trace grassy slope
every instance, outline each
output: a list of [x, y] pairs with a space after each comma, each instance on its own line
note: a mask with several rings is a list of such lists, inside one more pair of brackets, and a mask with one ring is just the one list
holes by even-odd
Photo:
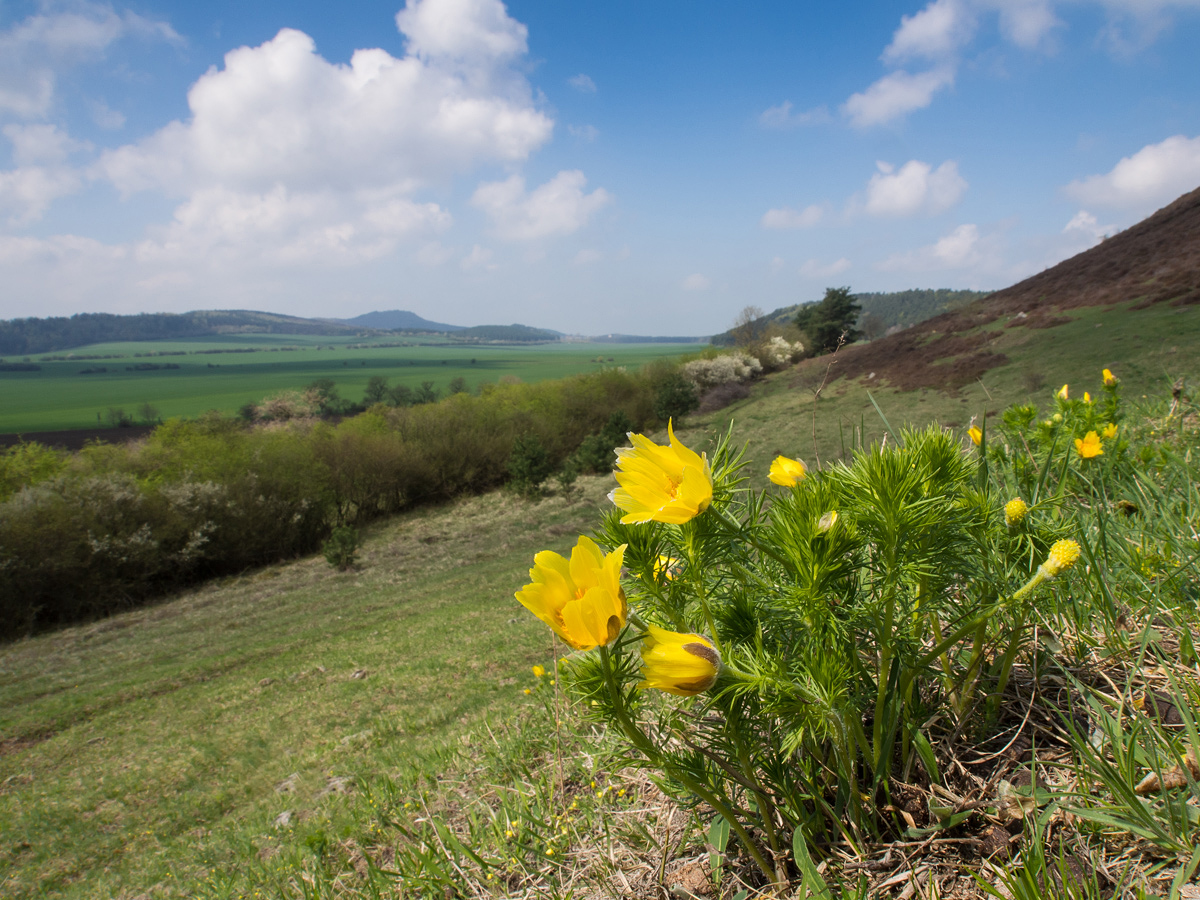
[[[335, 574], [319, 559], [308, 559], [209, 586], [161, 606], [5, 647], [0, 654], [0, 738], [52, 737], [36, 744], [8, 743], [0, 760], [0, 874], [0, 894], [85, 897], [221, 893], [208, 878], [269, 859], [272, 843], [287, 839], [271, 823], [282, 810], [328, 820], [332, 832], [354, 816], [355, 797], [319, 796], [337, 776], [378, 777], [449, 744], [488, 715], [505, 716], [517, 707], [528, 666], [549, 656], [546, 630], [512, 600], [536, 549], [566, 550], [577, 531], [590, 531], [610, 479], [586, 479], [586, 500], [570, 506], [555, 498], [532, 508], [500, 494], [403, 516], [371, 532], [359, 572]], [[1127, 397], [1162, 393], [1176, 377], [1200, 375], [1200, 312], [1161, 306], [1139, 311], [1083, 309], [1071, 323], [1047, 330], [995, 328], [996, 348], [1012, 360], [961, 392], [896, 392], [877, 381], [831, 381], [819, 405], [816, 446], [826, 463], [840, 452], [841, 436], [862, 422], [869, 440], [884, 429], [867, 396], [868, 386], [893, 423], [937, 420], [962, 427], [970, 417], [1030, 399], [1045, 405], [1052, 390], [1067, 381], [1076, 392], [1099, 386], [1099, 368], [1107, 365], [1123, 377]], [[738, 439], [749, 443], [750, 475], [761, 478], [776, 451], [813, 459], [811, 392], [826, 364], [814, 361], [768, 380], [737, 407], [694, 419], [682, 438], [696, 447], [735, 419]], [[1028, 391], [1030, 371], [1045, 377], [1044, 388]], [[295, 772], [294, 792], [275, 791]]]
[[[357, 341], [287, 335], [244, 335], [169, 342], [106, 344], [76, 349], [76, 354], [119, 355], [123, 358], [79, 361], [39, 361], [41, 372], [0, 372], [0, 433], [97, 427], [97, 416], [113, 406], [135, 416], [141, 403], [153, 404], [161, 417], [196, 416], [214, 408], [230, 416], [246, 403], [283, 390], [297, 390], [321, 377], [333, 378], [343, 399], [361, 400], [369, 377], [382, 374], [392, 386], [403, 384], [415, 388], [428, 379], [443, 393], [452, 377], [463, 376], [469, 389], [508, 375], [532, 382], [594, 370], [603, 365], [638, 366], [652, 359], [697, 351], [697, 345], [589, 344], [551, 344], [524, 346], [469, 346], [348, 347]], [[135, 353], [189, 350], [188, 355], [136, 359]], [[138, 363], [180, 366], [176, 370], [125, 371]], [[261, 352], [207, 354], [194, 351], [258, 347]], [[108, 372], [81, 376], [80, 370], [102, 368]]]

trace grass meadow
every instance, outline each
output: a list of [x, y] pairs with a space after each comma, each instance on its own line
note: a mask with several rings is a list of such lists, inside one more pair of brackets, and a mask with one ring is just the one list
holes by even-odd
[[[644, 773], [620, 768], [603, 733], [570, 714], [551, 679], [554, 653], [548, 631], [513, 600], [537, 551], [567, 549], [598, 526], [612, 478], [581, 477], [577, 496], [529, 503], [503, 492], [413, 511], [367, 528], [360, 562], [348, 572], [335, 572], [318, 556], [217, 581], [157, 605], [0, 647], [0, 896], [18, 898], [570, 896], [751, 896], [729, 857], [711, 851], [712, 833], [695, 813], [668, 801]], [[1070, 323], [1044, 330], [994, 328], [996, 349], [1010, 361], [960, 390], [899, 392], [875, 379], [830, 380], [813, 403], [830, 360], [812, 360], [768, 378], [731, 408], [690, 418], [678, 434], [691, 448], [706, 449], [734, 422], [736, 442], [746, 444], [749, 476], [760, 481], [777, 452], [828, 465], [852, 446], [880, 438], [886, 428], [868, 393], [893, 425], [939, 422], [957, 430], [1015, 403], [1036, 402], [1045, 410], [1062, 382], [1081, 392], [1108, 366], [1120, 375], [1132, 430], [1155, 442], [1165, 422], [1183, 434], [1184, 418], [1164, 416], [1174, 383], [1182, 378], [1188, 392], [1200, 373], [1200, 311], [1161, 307], [1075, 310]], [[1117, 712], [1145, 683], [1167, 688], [1182, 670], [1145, 659], [1171, 628], [1149, 605], [1116, 609], [1109, 598], [1088, 611], [1097, 633], [1070, 633], [1072, 678], [1094, 665], [1117, 684]], [[924, 864], [919, 854], [959, 847], [958, 831], [934, 829], [888, 853], [871, 845], [872, 868], [845, 857], [854, 896], [883, 896], [916, 884], [906, 897], [982, 896], [955, 860]], [[229, 406], [327, 374], [354, 398], [349, 372], [362, 359], [396, 360], [358, 373], [400, 376], [408, 352], [423, 354], [415, 382], [432, 377], [452, 350], [406, 348], [393, 351], [296, 350], [310, 368], [249, 391], [227, 381]], [[602, 354], [597, 344], [571, 348], [453, 349], [480, 364], [493, 352], [489, 381], [505, 372], [526, 378]], [[1137, 836], [1126, 843], [1128, 867], [1159, 858], [1148, 896], [1179, 897], [1173, 851]], [[1077, 842], [1079, 818], [1071, 827], [1037, 789], [1020, 796], [1047, 815], [1035, 821]], [[1009, 897], [1136, 896], [1049, 888], [1033, 874], [1029, 886], [1009, 885]], [[1137, 735], [1118, 716], [1116, 740], [1126, 742], [1130, 780], [1143, 774]], [[1054, 791], [1072, 771], [1076, 786], [1119, 775], [1083, 768], [1052, 770]], [[928, 809], [982, 809], [996, 788], [987, 788]], [[624, 365], [659, 349], [624, 346], [602, 351]], [[244, 365], [237, 357], [165, 357], [194, 365]], [[1154, 836], [1162, 807], [1146, 799], [1141, 827]], [[45, 429], [73, 421], [65, 407], [37, 424]], [[941, 876], [961, 879], [963, 894], [938, 893]], [[1023, 670], [1013, 677], [1017, 692], [1038, 687]], [[1073, 614], [1064, 604], [1046, 607], [1047, 620]], [[194, 400], [201, 410], [216, 405], [212, 389]], [[1125, 833], [1118, 815], [1104, 839]], [[37, 375], [49, 390], [55, 363]], [[1185, 809], [1181, 834], [1196, 834]], [[552, 670], [539, 680], [530, 673], [536, 664]], [[272, 365], [264, 352], [245, 365]]]
[[[507, 376], [531, 383], [612, 366], [636, 367], [654, 359], [697, 352], [698, 344], [614, 344], [564, 343], [528, 345], [467, 345], [422, 338], [369, 339], [320, 336], [254, 334], [206, 337], [183, 341], [97, 344], [68, 351], [75, 357], [115, 357], [106, 359], [61, 359], [67, 352], [29, 358], [42, 369], [31, 372], [0, 371], [0, 433], [94, 428], [106, 423], [109, 408], [120, 409], [137, 418], [140, 406], [150, 403], [161, 418], [196, 417], [212, 409], [231, 417], [245, 404], [284, 390], [298, 390], [320, 378], [332, 378], [342, 399], [361, 401], [369, 378], [383, 375], [391, 388], [402, 384], [414, 389], [428, 380], [444, 395], [452, 378], [463, 377], [469, 390]], [[177, 369], [135, 370], [138, 364], [173, 365]], [[402, 343], [406, 346], [370, 346]]]

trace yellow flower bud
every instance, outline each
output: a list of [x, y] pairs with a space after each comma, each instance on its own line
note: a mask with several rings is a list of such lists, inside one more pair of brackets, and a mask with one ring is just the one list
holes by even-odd
[[1063, 400], [1069, 400], [1068, 384], [1064, 384], [1059, 390], [1056, 394], [1056, 398]]
[[806, 466], [802, 461], [778, 455], [771, 464], [769, 472], [769, 480], [778, 485], [789, 487], [796, 485], [807, 477]]
[[1081, 553], [1081, 548], [1078, 542], [1068, 539], [1064, 539], [1056, 542], [1051, 548], [1045, 563], [1040, 567], [1047, 577], [1055, 577], [1063, 571], [1074, 565]]
[[1102, 370], [1103, 383], [1105, 387], [1114, 387], [1119, 383], [1119, 379], [1108, 369], [1106, 368]]
[[837, 511], [828, 511], [821, 516], [818, 522], [817, 529], [817, 534], [823, 534], [829, 531], [836, 523], [839, 516]]
[[1084, 394], [1083, 400], [1085, 404], [1091, 404], [1090, 392], [1085, 391]]
[[982, 431], [978, 427], [972, 426], [968, 429], [968, 434], [974, 445], [979, 446], [981, 445], [982, 437]]
[[650, 687], [681, 696], [694, 696], [711, 688], [716, 681], [721, 665], [720, 656], [708, 640], [697, 634], [680, 634], [650, 625], [644, 640], [642, 655], [644, 679], [638, 687]]
[[1029, 508], [1023, 499], [1017, 497], [1006, 503], [1004, 508], [1006, 524], [1010, 526], [1020, 521], [1027, 515]]

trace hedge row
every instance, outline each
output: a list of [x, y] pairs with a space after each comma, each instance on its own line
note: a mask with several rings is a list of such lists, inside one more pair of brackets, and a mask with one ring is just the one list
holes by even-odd
[[653, 365], [637, 374], [614, 369], [540, 384], [490, 386], [479, 396], [456, 394], [436, 404], [405, 408], [376, 407], [336, 425], [308, 421], [252, 426], [219, 417], [168, 421], [143, 441], [128, 445], [93, 445], [74, 455], [25, 444], [0, 454], [0, 637], [12, 638], [51, 626], [112, 613], [189, 583], [314, 551], [335, 525], [363, 522], [421, 502], [483, 491], [504, 483], [516, 439], [534, 437], [557, 465], [616, 414], [640, 429], [654, 420], [655, 388], [675, 368]]

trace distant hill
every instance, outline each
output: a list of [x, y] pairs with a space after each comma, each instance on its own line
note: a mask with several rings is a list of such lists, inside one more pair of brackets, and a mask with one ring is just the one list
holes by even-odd
[[608, 343], [707, 343], [709, 339], [703, 336], [646, 336], [619, 334], [607, 334], [592, 337], [588, 339], [593, 342]]
[[[859, 327], [871, 316], [877, 317], [881, 331], [898, 328], [906, 328], [937, 315], [963, 306], [988, 296], [991, 292], [947, 289], [911, 289], [897, 292], [870, 292], [854, 294], [854, 298], [863, 307]], [[795, 304], [777, 309], [755, 321], [755, 325], [761, 327], [770, 324], [787, 325], [793, 322], [798, 311], [804, 304]], [[710, 341], [717, 345], [733, 345], [734, 339], [731, 330], [715, 336]]]
[[531, 327], [519, 324], [507, 325], [509, 326], [485, 325], [459, 329], [453, 333], [453, 340], [483, 343], [524, 343], [558, 341], [563, 335], [559, 332]]
[[388, 311], [374, 311], [349, 319], [334, 319], [328, 320], [355, 327], [382, 330], [394, 330], [444, 332], [460, 331], [465, 327], [429, 321], [414, 313], [404, 310], [390, 310]]
[[302, 334], [352, 334], [362, 329], [343, 324], [263, 312], [218, 310], [189, 312], [181, 314], [149, 313], [134, 315], [119, 315], [103, 313], [82, 313], [70, 317], [30, 318], [0, 321], [0, 356], [27, 355], [57, 351], [102, 342], [168, 340], [218, 334], [251, 333]]

